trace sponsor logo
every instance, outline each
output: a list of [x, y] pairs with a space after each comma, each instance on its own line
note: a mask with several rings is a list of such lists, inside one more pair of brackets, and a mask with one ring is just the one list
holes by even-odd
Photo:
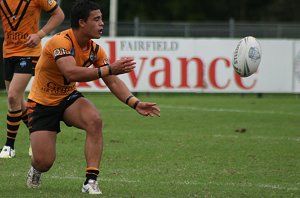
[[255, 61], [260, 59], [261, 57], [259, 50], [257, 47], [251, 47], [249, 50], [248, 57], [253, 60], [255, 60]]
[[58, 48], [53, 51], [54, 57], [66, 55], [71, 55], [72, 54], [71, 51], [67, 50], [63, 48]]
[[53, 5], [54, 1], [55, 0], [48, 0], [48, 3], [51, 7]]
[[20, 62], [20, 66], [23, 68], [27, 66], [27, 62], [24, 60]]
[[173, 41], [155, 41], [157, 40], [147, 41], [140, 40], [132, 41], [122, 40], [120, 43], [120, 50], [123, 51], [178, 51], [179, 47], [179, 42]]
[[243, 40], [240, 40], [236, 47], [236, 49], [234, 51], [234, 57], [233, 62], [234, 66], [238, 64], [238, 54], [241, 44]]
[[28, 33], [13, 31], [8, 31], [6, 32], [5, 33], [5, 39], [8, 40], [15, 41], [26, 40], [28, 36]]
[[54, 82], [48, 82], [47, 85], [42, 88], [42, 91], [50, 94], [59, 95], [66, 95], [73, 91], [75, 88], [75, 83], [71, 85], [65, 86], [67, 85], [61, 85], [57, 84]]

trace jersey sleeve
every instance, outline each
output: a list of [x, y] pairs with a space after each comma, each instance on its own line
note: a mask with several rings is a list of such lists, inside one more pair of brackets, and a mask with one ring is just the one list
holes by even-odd
[[54, 0], [38, 0], [38, 2], [41, 8], [46, 12], [50, 13], [54, 11], [58, 6], [57, 2]]
[[72, 56], [74, 52], [73, 49], [72, 42], [69, 38], [62, 36], [55, 36], [46, 44], [45, 49], [46, 53], [52, 57], [55, 61], [59, 59], [60, 58], [68, 56]]
[[109, 65], [108, 58], [106, 53], [104, 49], [100, 46], [99, 45], [99, 49], [97, 53], [97, 59], [95, 63], [94, 64], [95, 67], [101, 67], [107, 65]]

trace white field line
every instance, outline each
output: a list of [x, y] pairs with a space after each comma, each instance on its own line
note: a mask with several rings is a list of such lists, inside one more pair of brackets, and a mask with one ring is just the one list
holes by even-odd
[[[249, 187], [266, 188], [282, 190], [292, 191], [296, 191], [299, 189], [296, 187], [287, 187], [281, 186], [277, 184], [262, 184], [242, 183], [235, 183], [231, 182], [229, 183], [211, 182], [203, 183], [205, 182], [192, 182], [187, 181], [183, 182], [177, 182], [174, 184], [189, 185], [204, 185], [208, 184], [218, 186], [225, 186], [242, 187]], [[163, 183], [167, 183], [169, 182], [165, 182]]]
[[[261, 184], [243, 183], [245, 184], [229, 182], [231, 183], [211, 182], [206, 182], [186, 181], [175, 181], [173, 182], [157, 182], [160, 184], [167, 184], [187, 186], [198, 185], [205, 185], [210, 184], [208, 185], [222, 186], [226, 186], [241, 187], [248, 188], [250, 187], [268, 189], [273, 189], [291, 191], [297, 191], [300, 189], [296, 187], [289, 187], [283, 186], [276, 184]], [[104, 182], [114, 182], [133, 183], [142, 183], [141, 181], [137, 180], [129, 180], [125, 178], [119, 179], [109, 179], [101, 178], [100, 180]], [[82, 177], [68, 176], [63, 177], [59, 176], [50, 176], [51, 179], [68, 180], [84, 180], [84, 178]]]
[[239, 113], [243, 113], [262, 114], [270, 114], [281, 115], [300, 116], [300, 113], [295, 113], [279, 111], [259, 111], [247, 110], [233, 109], [215, 108], [202, 108], [190, 106], [183, 106], [165, 105], [160, 105], [160, 108], [165, 108], [179, 110], [189, 110], [193, 111], [212, 112], [220, 112]]
[[[293, 141], [300, 142], [300, 137], [294, 137], [296, 138], [288, 137], [274, 137], [258, 136], [247, 136], [247, 139], [258, 140], [265, 140], [282, 141]], [[239, 135], [226, 135], [216, 134], [211, 136], [214, 136], [212, 137], [219, 138], [229, 138], [234, 139], [234, 138], [236, 139], [242, 137]]]
[[[245, 110], [233, 109], [213, 108], [203, 108], [187, 106], [178, 106], [166, 105], [162, 105], [161, 108], [175, 109], [180, 110], [190, 110], [194, 111], [211, 112], [222, 112], [239, 113], [243, 113], [262, 114], [268, 114], [285, 115], [296, 116], [300, 116], [300, 113], [294, 113], [278, 111], [257, 111]], [[257, 139], [262, 139], [271, 140], [269, 139], [276, 140], [286, 140], [299, 142], [300, 141], [300, 137], [293, 138], [287, 137], [275, 137], [273, 138], [261, 136], [254, 136], [248, 138]], [[229, 136], [219, 135], [214, 135], [214, 137], [225, 138], [238, 138], [241, 136], [233, 135]]]
[[[116, 182], [131, 183], [142, 183], [139, 181], [129, 180], [125, 178], [117, 179], [108, 179], [102, 178], [99, 180], [106, 182]], [[70, 176], [63, 176], [65, 177], [57, 176], [48, 176], [52, 179], [67, 180], [82, 180], [86, 179], [84, 177]]]

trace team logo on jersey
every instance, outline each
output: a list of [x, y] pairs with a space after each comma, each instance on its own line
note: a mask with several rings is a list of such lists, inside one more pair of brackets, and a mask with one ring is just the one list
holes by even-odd
[[109, 65], [109, 64], [107, 57], [104, 61], [104, 65]]
[[67, 50], [63, 48], [59, 48], [55, 49], [53, 53], [54, 55], [54, 57], [61, 56], [71, 55], [71, 51]]
[[96, 54], [95, 56], [94, 52], [91, 52], [89, 56], [90, 61], [93, 63], [96, 59]]
[[55, 0], [48, 0], [48, 3], [51, 7], [53, 5], [54, 1]]

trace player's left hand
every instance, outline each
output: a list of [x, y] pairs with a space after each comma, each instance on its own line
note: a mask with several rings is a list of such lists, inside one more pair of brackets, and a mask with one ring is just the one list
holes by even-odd
[[137, 105], [135, 110], [140, 114], [144, 116], [148, 116], [152, 117], [156, 116], [160, 117], [160, 108], [155, 104], [157, 103], [145, 102], [139, 102], [138, 105]]
[[41, 39], [39, 35], [37, 34], [30, 34], [27, 38], [27, 42], [24, 44], [28, 47], [33, 48], [40, 43]]

